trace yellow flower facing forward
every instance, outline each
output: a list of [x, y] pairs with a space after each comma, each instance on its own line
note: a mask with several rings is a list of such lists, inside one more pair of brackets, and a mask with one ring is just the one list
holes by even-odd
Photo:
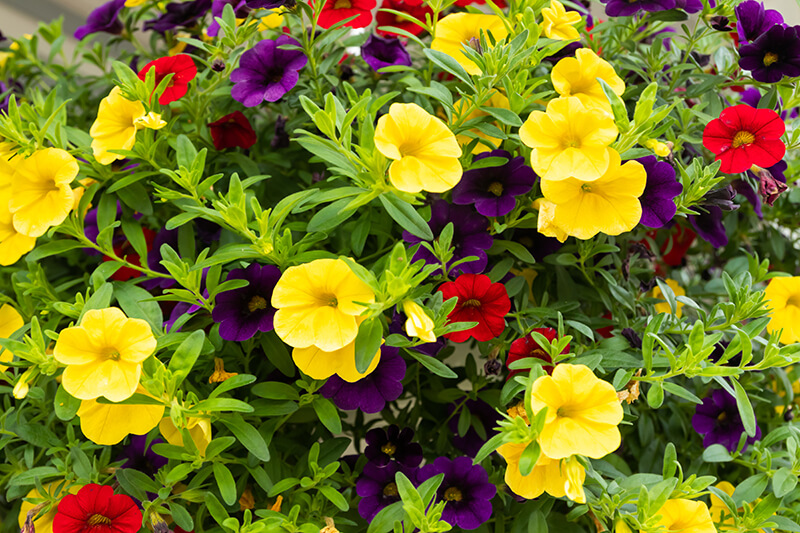
[[465, 45], [469, 46], [471, 40], [475, 39], [479, 41], [481, 29], [486, 35], [487, 41], [490, 34], [496, 42], [507, 37], [508, 32], [502, 20], [496, 15], [461, 13], [454, 13], [443, 18], [436, 24], [436, 32], [430, 48], [449, 55], [462, 65], [469, 74], [476, 75], [481, 73], [480, 68], [464, 54], [463, 49]]
[[95, 159], [102, 165], [107, 165], [118, 159], [122, 159], [124, 156], [109, 152], [109, 150], [131, 150], [135, 143], [136, 133], [138, 128], [137, 121], [146, 115], [145, 109], [142, 103], [138, 101], [131, 101], [124, 98], [119, 87], [114, 87], [106, 98], [102, 99], [98, 111], [97, 118], [89, 131], [93, 141], [91, 145]]
[[625, 88], [624, 81], [618, 76], [611, 65], [590, 49], [582, 48], [576, 51], [575, 57], [568, 57], [561, 60], [552, 68], [551, 79], [555, 90], [563, 97], [577, 97], [587, 109], [598, 108], [611, 114], [611, 106], [603, 90], [598, 78], [607, 83], [616, 95], [623, 95]]
[[271, 303], [277, 310], [274, 317], [274, 327], [277, 334], [284, 342], [296, 348], [307, 348], [314, 346], [326, 352], [340, 350], [355, 340], [359, 323], [357, 317], [366, 310], [364, 304], [374, 303], [374, 292], [354, 274], [343, 259], [319, 259], [309, 263], [288, 268], [280, 278], [273, 291]]
[[436, 342], [436, 337], [433, 331], [434, 327], [434, 322], [421, 306], [412, 300], [407, 300], [402, 303], [403, 312], [408, 317], [405, 325], [406, 333], [411, 337], [417, 337], [427, 342]]
[[569, 236], [565, 230], [558, 224], [555, 217], [557, 205], [554, 203], [544, 198], [535, 200], [533, 207], [538, 210], [537, 227], [537, 231], [543, 235], [555, 238], [563, 243]]
[[[655, 304], [654, 308], [657, 313], [672, 313], [669, 303], [665, 300], [663, 300], [663, 293], [658, 285], [656, 285], [653, 290], [652, 295], [655, 298], [659, 298], [664, 301], [661, 303]], [[676, 297], [686, 295], [686, 291], [680, 286], [676, 280], [667, 278], [664, 281], [672, 290]], [[676, 301], [676, 312], [675, 316], [679, 318], [682, 316], [682, 308], [684, 305], [681, 301]]]
[[156, 340], [147, 322], [140, 319], [129, 318], [119, 309], [114, 307], [98, 310], [90, 310], [85, 313], [79, 325], [61, 330], [54, 349], [54, 356], [57, 361], [68, 366], [63, 372], [62, 383], [66, 391], [80, 400], [92, 400], [102, 396], [113, 402], [120, 402], [132, 396], [139, 384], [142, 362], [153, 353], [156, 347]]
[[[467, 113], [471, 107], [471, 102], [462, 98], [457, 101], [454, 105], [453, 121], [463, 118], [463, 122], [490, 115], [479, 108]], [[494, 91], [489, 99], [483, 105], [487, 107], [510, 109], [510, 105], [508, 99], [498, 91]], [[487, 141], [496, 147], [500, 147], [502, 139], [492, 137], [476, 128], [468, 130], [479, 138]], [[473, 154], [483, 153], [492, 149], [490, 146], [479, 141], [472, 150]], [[459, 133], [456, 137], [459, 144], [463, 146], [471, 142], [473, 138]]]
[[557, 40], [578, 40], [580, 36], [578, 31], [574, 26], [581, 21], [581, 17], [579, 13], [575, 11], [566, 11], [565, 7], [557, 0], [551, 0], [550, 7], [542, 9], [543, 22], [541, 23], [542, 30], [546, 37]]
[[[35, 488], [27, 493], [26, 498], [31, 499], [59, 499], [67, 494], [76, 494], [81, 487], [77, 485], [73, 485], [68, 489], [57, 494], [55, 491], [62, 482], [57, 480], [56, 482], [47, 483], [43, 485], [46, 495], [42, 494]], [[36, 533], [53, 533], [53, 520], [56, 514], [57, 508], [57, 504], [53, 504], [49, 511], [33, 521], [34, 528]], [[32, 510], [37, 504], [23, 499], [18, 517], [18, 525], [22, 529], [26, 521], [28, 512]]]
[[528, 443], [508, 443], [501, 446], [497, 451], [506, 461], [507, 465], [504, 479], [509, 488], [515, 493], [527, 499], [534, 499], [546, 492], [555, 498], [566, 497], [578, 503], [585, 503], [586, 499], [583, 484], [585, 480], [585, 469], [575, 457], [564, 460], [555, 460], [541, 454], [532, 470], [527, 476], [523, 476], [519, 469], [520, 458]]
[[[118, 443], [129, 434], [144, 435], [157, 426], [162, 419], [165, 409], [164, 405], [110, 404], [100, 403], [96, 400], [83, 400], [77, 414], [80, 420], [80, 426], [83, 433], [88, 439], [97, 444], [104, 445], [113, 445]], [[151, 396], [145, 389], [139, 386], [135, 392]]]
[[12, 177], [11, 196], [8, 207], [13, 219], [13, 227], [17, 232], [30, 237], [38, 237], [44, 234], [50, 227], [55, 226], [64, 221], [74, 205], [74, 194], [70, 185], [79, 173], [79, 166], [74, 157], [64, 150], [53, 148], [47, 148], [36, 152], [29, 157], [19, 162]]
[[393, 186], [404, 192], [415, 193], [422, 191], [440, 193], [451, 189], [461, 180], [462, 168], [459, 160], [461, 150], [454, 135], [441, 120], [428, 113], [416, 104], [393, 103], [390, 108], [389, 112], [378, 120], [374, 138], [375, 145], [379, 152], [388, 158], [394, 160], [389, 167], [389, 178]]
[[672, 533], [717, 533], [707, 506], [702, 502], [683, 499], [670, 499], [655, 513], [663, 517], [658, 521], [658, 525], [663, 526], [663, 530]]
[[[24, 321], [21, 315], [15, 308], [8, 304], [3, 304], [0, 308], [0, 338], [6, 339], [10, 338], [12, 334], [24, 326]], [[10, 362], [13, 358], [13, 353], [6, 349], [0, 355], [0, 362]], [[8, 367], [0, 364], [0, 372], [5, 372]]]
[[587, 109], [576, 96], [551, 100], [548, 104], [546, 112], [533, 111], [519, 131], [520, 138], [524, 144], [532, 148], [531, 165], [543, 180], [560, 180], [574, 178], [586, 181], [593, 181], [600, 178], [608, 170], [613, 150], [609, 148], [619, 134], [612, 117], [601, 109]]
[[543, 454], [553, 459], [562, 459], [575, 455], [582, 455], [593, 458], [601, 458], [617, 449], [622, 441], [617, 425], [622, 421], [623, 411], [613, 386], [608, 382], [598, 379], [589, 368], [583, 365], [561, 364], [555, 367], [552, 376], [542, 376], [534, 382], [531, 394], [531, 406], [534, 412], [547, 408], [545, 423], [539, 441]]
[[301, 371], [310, 377], [319, 380], [326, 379], [335, 374], [344, 380], [351, 383], [358, 381], [373, 372], [380, 360], [380, 349], [376, 352], [369, 367], [363, 374], [358, 372], [355, 363], [355, 340], [341, 349], [326, 352], [315, 346], [304, 348], [294, 348], [292, 355], [295, 363]]
[[607, 170], [600, 179], [593, 181], [585, 181], [574, 178], [568, 178], [564, 180], [542, 180], [541, 185], [545, 198], [555, 204], [553, 223], [567, 234], [582, 239], [588, 239], [601, 232], [608, 235], [618, 235], [636, 227], [641, 219], [642, 209], [639, 197], [644, 191], [648, 177], [644, 168], [639, 162], [629, 161], [622, 165], [618, 154], [611, 149], [611, 159]]
[[[186, 428], [189, 432], [190, 437], [201, 456], [205, 455], [206, 448], [211, 441], [212, 433], [210, 420], [206, 418], [200, 418], [190, 417], [186, 423]], [[184, 446], [182, 435], [170, 417], [164, 417], [159, 424], [159, 430], [162, 436], [166, 439], [168, 443], [177, 446]]]
[[771, 319], [767, 326], [767, 330], [770, 334], [782, 330], [779, 340], [784, 344], [800, 342], [800, 276], [793, 277], [780, 277], [771, 279], [765, 291], [765, 298], [769, 301], [767, 305], [771, 310]]

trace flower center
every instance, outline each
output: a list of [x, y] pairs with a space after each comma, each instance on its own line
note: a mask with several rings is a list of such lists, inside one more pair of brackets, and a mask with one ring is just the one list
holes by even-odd
[[531, 355], [536, 358], [542, 359], [548, 356], [547, 355], [542, 349], [538, 348], [531, 352]]
[[399, 496], [399, 492], [397, 486], [395, 482], [391, 482], [384, 487], [382, 492], [384, 496], [391, 497], [395, 497]]
[[266, 78], [272, 83], [279, 83], [283, 80], [284, 74], [284, 70], [281, 68], [277, 68], [271, 69], [267, 72]]
[[583, 192], [590, 193], [592, 189], [591, 190], [591, 185], [587, 183], [585, 183], [581, 185], [581, 189]]
[[247, 305], [249, 312], [252, 313], [258, 310], [266, 309], [267, 305], [266, 299], [261, 296], [257, 295], [251, 298]]
[[800, 308], [800, 294], [795, 294], [793, 295], [787, 299], [787, 301], [786, 305], [789, 306], [794, 306]]
[[397, 448], [395, 444], [390, 442], [388, 442], [381, 447], [381, 451], [386, 454], [392, 457], [395, 453]]
[[732, 143], [733, 148], [738, 148], [744, 145], [748, 145], [752, 144], [755, 140], [755, 136], [749, 131], [742, 130], [742, 131], [737, 132], [734, 136]]
[[336, 0], [334, 4], [334, 9], [347, 9], [352, 8], [352, 3], [348, 0]]
[[727, 413], [726, 411], [722, 411], [717, 417], [718, 422], [722, 422], [726, 421], [727, 417]]
[[581, 144], [581, 139], [576, 136], [569, 135], [563, 140], [564, 148], [580, 148]]
[[111, 519], [103, 515], [99, 514], [94, 514], [89, 518], [88, 523], [90, 526], [105, 525], [111, 524]]
[[763, 62], [764, 66], [769, 66], [775, 63], [779, 60], [779, 56], [776, 54], [772, 52], [767, 52], [763, 58]]
[[110, 348], [106, 353], [106, 359], [112, 359], [110, 360], [116, 361], [120, 360], [121, 355], [120, 352], [113, 348]]
[[461, 305], [464, 307], [479, 307], [482, 305], [481, 304], [480, 300], [476, 299], [470, 299], [468, 300]]
[[449, 487], [444, 494], [444, 499], [447, 501], [461, 501], [463, 498], [462, 492], [456, 487]]
[[498, 197], [500, 197], [503, 193], [503, 186], [501, 183], [497, 182], [493, 182], [488, 186], [488, 191]]

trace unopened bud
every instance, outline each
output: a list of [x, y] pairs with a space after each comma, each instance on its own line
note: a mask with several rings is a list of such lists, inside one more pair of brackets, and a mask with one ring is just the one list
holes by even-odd
[[792, 421], [794, 418], [793, 406], [789, 405], [784, 412], [783, 417], [786, 422]]
[[642, 348], [642, 339], [633, 329], [628, 327], [629, 328], [624, 328], [621, 332], [622, 336], [627, 340], [632, 347], [638, 349]]
[[469, 46], [475, 50], [480, 54], [481, 54], [482, 56], [483, 52], [479, 39], [475, 37], [472, 37], [468, 42], [468, 46]]
[[759, 183], [758, 192], [764, 202], [771, 206], [772, 206], [777, 198], [789, 188], [785, 183], [779, 181], [773, 176], [769, 170], [765, 169], [761, 169], [758, 173]]
[[27, 395], [29, 391], [29, 385], [27, 381], [27, 373], [22, 375], [15, 385], [12, 392], [14, 398], [20, 400], [24, 399]]
[[499, 375], [501, 371], [503, 366], [501, 362], [496, 358], [489, 358], [484, 366], [484, 371], [486, 375]]
[[224, 71], [226, 66], [225, 62], [222, 59], [218, 58], [214, 59], [211, 65], [211, 69], [215, 72], [220, 72]]
[[709, 21], [712, 28], [718, 31], [731, 31], [734, 29], [729, 26], [729, 19], [724, 16], [717, 15], [710, 18]]

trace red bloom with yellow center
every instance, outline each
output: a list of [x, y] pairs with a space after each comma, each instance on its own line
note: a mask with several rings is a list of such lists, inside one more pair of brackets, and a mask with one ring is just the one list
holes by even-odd
[[500, 283], [492, 283], [488, 276], [480, 274], [463, 274], [454, 281], [445, 283], [437, 289], [442, 293], [445, 300], [455, 297], [459, 298], [455, 308], [448, 316], [449, 322], [477, 322], [477, 325], [469, 329], [445, 334], [445, 337], [455, 342], [464, 342], [471, 337], [479, 341], [488, 341], [500, 335], [505, 329], [505, 315], [510, 311], [511, 303], [504, 285]]
[[725, 173], [737, 173], [746, 171], [754, 165], [764, 168], [774, 165], [783, 158], [786, 148], [780, 137], [785, 133], [785, 125], [776, 112], [770, 109], [756, 109], [748, 105], [742, 104], [724, 109], [718, 119], [714, 119], [706, 125], [703, 135], [703, 145], [717, 155], [715, 159], [721, 161], [721, 171]]
[[183, 54], [177, 54], [177, 55], [164, 57], [151, 61], [139, 71], [138, 76], [143, 82], [146, 78], [146, 74], [152, 69], [155, 68], [155, 86], [156, 88], [167, 75], [173, 74], [171, 80], [159, 99], [159, 104], [166, 105], [180, 99], [187, 93], [189, 82], [195, 78], [197, 74], [197, 69], [195, 63], [189, 55]]
[[138, 533], [142, 526], [142, 514], [133, 499], [125, 495], [115, 494], [110, 486], [90, 484], [83, 487], [75, 494], [68, 494], [60, 501], [53, 522], [53, 533]]
[[[512, 342], [506, 363], [509, 368], [513, 362], [532, 357], [542, 360], [542, 367], [547, 373], [551, 375], [554, 367], [552, 363], [552, 358], [538, 343], [530, 334], [525, 336]], [[557, 331], [552, 328], [537, 328], [531, 331], [542, 334], [546, 339], [552, 343], [557, 337]], [[511, 369], [507, 379], [509, 380], [518, 374], [527, 374], [530, 369]], [[561, 353], [564, 354], [569, 352], [569, 344], [568, 344]]]
[[344, 25], [353, 28], [363, 28], [370, 25], [373, 20], [372, 10], [376, 7], [376, 0], [326, 0], [319, 18], [318, 25], [322, 28], [328, 28], [341, 21], [351, 17], [355, 16], [357, 17]]

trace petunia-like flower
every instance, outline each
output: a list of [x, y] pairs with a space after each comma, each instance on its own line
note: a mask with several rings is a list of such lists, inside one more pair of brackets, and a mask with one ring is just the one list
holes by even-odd
[[453, 203], [460, 205], [467, 205], [474, 204], [478, 213], [488, 217], [496, 217], [503, 216], [511, 212], [516, 205], [515, 197], [526, 194], [532, 189], [537, 177], [534, 171], [526, 165], [522, 156], [513, 158], [510, 153], [504, 150], [492, 150], [494, 151], [480, 153], [473, 158], [473, 163], [487, 157], [495, 157], [504, 158], [507, 162], [501, 165], [474, 169], [464, 172], [461, 180], [454, 188], [452, 194]]
[[434, 323], [432, 319], [419, 304], [412, 300], [405, 300], [402, 304], [403, 313], [407, 316], [407, 320], [405, 324], [405, 330], [409, 337], [417, 337], [429, 343], [436, 342], [436, 337], [433, 331], [434, 327]]
[[663, 531], [669, 531], [675, 533], [716, 533], [717, 529], [714, 525], [708, 508], [704, 502], [685, 499], [668, 499], [659, 510], [654, 513], [656, 515], [661, 515], [662, 518], [657, 522], [656, 527], [661, 526]]
[[772, 9], [766, 9], [763, 3], [757, 0], [745, 0], [735, 7], [738, 37], [740, 42], [744, 43], [753, 41], [768, 31], [772, 26], [783, 24], [783, 17], [779, 11]]
[[541, 453], [531, 472], [525, 476], [521, 474], [519, 465], [520, 459], [528, 443], [508, 443], [499, 447], [497, 451], [507, 462], [504, 479], [509, 488], [516, 494], [527, 499], [534, 499], [546, 492], [550, 495], [557, 498], [566, 497], [578, 503], [585, 503], [586, 499], [583, 487], [585, 479], [585, 469], [577, 459], [573, 456], [567, 459], [554, 460]]
[[582, 21], [581, 15], [575, 11], [567, 11], [562, 3], [557, 0], [551, 0], [549, 7], [542, 9], [543, 22], [541, 23], [542, 31], [547, 38], [558, 40], [575, 40], [580, 38], [580, 34], [574, 26]]
[[365, 61], [373, 70], [377, 71], [382, 68], [390, 66], [399, 65], [412, 66], [411, 58], [400, 39], [394, 38], [387, 38], [371, 34], [366, 41], [361, 47], [361, 56]]
[[649, 12], [665, 11], [676, 7], [676, 0], [606, 0], [605, 14], [610, 17], [625, 16], [631, 16], [643, 10]]
[[[510, 369], [510, 367], [512, 363], [528, 358], [534, 358], [542, 360], [542, 367], [548, 374], [552, 374], [554, 367], [551, 356], [535, 341], [531, 334], [529, 334], [512, 342], [506, 361], [506, 365], [509, 369], [508, 381], [518, 374], [528, 374], [530, 369]], [[555, 341], [558, 336], [557, 330], [549, 327], [544, 328], [536, 328], [531, 331], [536, 332], [542, 335], [551, 342]], [[564, 354], [569, 353], [570, 346], [568, 343], [561, 353]]]
[[186, 2], [172, 2], [166, 5], [165, 12], [157, 18], [145, 22], [144, 27], [146, 31], [155, 31], [161, 33], [174, 30], [178, 28], [191, 26], [200, 19], [207, 14], [211, 7], [212, 0], [193, 0]]
[[234, 269], [228, 275], [226, 280], [242, 279], [248, 281], [248, 285], [237, 289], [222, 292], [216, 296], [212, 317], [214, 321], [220, 324], [219, 333], [223, 339], [233, 341], [242, 341], [252, 338], [258, 331], [267, 332], [273, 330], [273, 318], [276, 310], [270, 303], [274, 288], [281, 274], [278, 268], [272, 265], [261, 265], [253, 263], [245, 269]]
[[502, 334], [505, 328], [505, 315], [510, 311], [511, 303], [504, 285], [500, 283], [492, 283], [487, 275], [462, 274], [455, 281], [442, 284], [438, 289], [443, 295], [445, 301], [453, 297], [458, 297], [457, 305], [448, 316], [449, 322], [477, 322], [477, 325], [469, 329], [446, 334], [445, 337], [455, 342], [464, 342], [470, 338], [481, 342], [490, 340]]
[[445, 53], [453, 58], [470, 74], [476, 75], [481, 73], [480, 68], [462, 52], [463, 46], [468, 45], [474, 39], [480, 39], [481, 30], [485, 34], [488, 43], [490, 34], [496, 42], [506, 38], [508, 32], [501, 18], [495, 15], [464, 13], [455, 13], [446, 16], [439, 21], [436, 26], [436, 33], [431, 44], [432, 49]]
[[235, 111], [209, 124], [209, 129], [215, 148], [220, 151], [225, 149], [239, 147], [245, 149], [251, 148], [257, 142], [257, 135], [246, 116], [240, 111]]
[[167, 105], [182, 98], [188, 92], [188, 84], [197, 76], [197, 68], [194, 62], [190, 56], [186, 54], [178, 54], [171, 56], [167, 56], [159, 58], [150, 62], [139, 71], [138, 76], [142, 81], [145, 81], [147, 74], [151, 69], [155, 69], [155, 88], [159, 85], [166, 76], [172, 74], [171, 80], [158, 100], [160, 105]]
[[320, 15], [318, 25], [322, 28], [326, 29], [341, 21], [351, 17], [357, 17], [343, 25], [353, 28], [363, 28], [369, 26], [373, 20], [372, 12], [376, 6], [376, 0], [315, 0], [325, 2]]
[[[736, 399], [726, 391], [718, 389], [704, 399], [702, 404], [696, 406], [695, 414], [692, 418], [692, 425], [696, 432], [704, 437], [703, 446], [708, 447], [714, 444], [720, 444], [731, 452], [736, 451], [741, 436], [746, 432], [738, 409]], [[760, 439], [761, 435], [760, 427], [756, 426], [756, 436], [748, 437], [743, 450], [750, 444]]]
[[232, 97], [247, 107], [255, 107], [264, 101], [275, 102], [282, 97], [296, 85], [299, 79], [299, 71], [307, 64], [307, 58], [301, 50], [289, 50], [278, 48], [284, 45], [291, 45], [300, 46], [299, 42], [293, 38], [286, 35], [282, 35], [273, 41], [268, 39], [260, 41], [252, 48], [242, 54], [238, 68], [231, 73], [230, 80], [235, 83], [230, 93]]
[[670, 222], [677, 212], [677, 208], [674, 199], [682, 193], [684, 187], [676, 179], [675, 169], [669, 163], [658, 161], [655, 156], [647, 156], [636, 160], [644, 167], [647, 176], [646, 186], [639, 200], [642, 206], [642, 212], [640, 223], [651, 228], [660, 228]]
[[55, 516], [53, 520], [53, 532], [58, 533], [137, 533], [142, 526], [142, 514], [132, 497], [120, 494], [115, 494], [111, 486], [92, 484], [83, 486], [76, 494], [68, 494], [61, 499]]
[[142, 362], [156, 350], [156, 340], [148, 324], [144, 320], [126, 317], [120, 309], [112, 308], [87, 310], [79, 325], [61, 330], [53, 354], [58, 362], [67, 365], [62, 376], [62, 384], [65, 390], [80, 400], [92, 400], [102, 396], [113, 402], [120, 402], [132, 396], [139, 384]]
[[553, 68], [551, 72], [551, 78], [555, 91], [563, 97], [577, 97], [587, 109], [598, 108], [610, 113], [612, 108], [597, 78], [601, 79], [609, 85], [614, 93], [621, 96], [625, 90], [625, 83], [616, 73], [613, 67], [606, 61], [600, 58], [595, 52], [588, 48], [581, 48], [575, 51], [575, 57], [567, 57], [559, 61]]
[[781, 80], [783, 76], [790, 77], [800, 76], [800, 28], [796, 26], [785, 27], [781, 25], [774, 25], [751, 43], [743, 45], [739, 48], [739, 65], [742, 69], [751, 71], [751, 74], [756, 81], [767, 83], [775, 83]]
[[416, 24], [384, 10], [389, 9], [405, 13], [423, 22], [426, 20], [426, 15], [433, 15], [432, 9], [426, 4], [422, 2], [399, 0], [384, 0], [379, 11], [375, 15], [377, 30], [378, 34], [383, 36], [398, 35], [390, 30], [382, 30], [381, 27], [395, 27], [405, 30], [414, 35], [418, 35], [424, 31], [424, 28]]
[[168, 459], [156, 453], [151, 449], [154, 444], [165, 442], [159, 438], [155, 439], [147, 446], [147, 435], [132, 435], [129, 443], [126, 447], [122, 455], [117, 458], [117, 460], [125, 459], [125, 462], [119, 468], [129, 468], [137, 470], [151, 476], [168, 463]]
[[[199, 452], [201, 456], [205, 455], [206, 448], [212, 439], [212, 430], [210, 420], [206, 418], [189, 417], [186, 421], [185, 429], [187, 429], [192, 442]], [[164, 417], [159, 424], [159, 431], [169, 444], [183, 447], [184, 445], [182, 434], [172, 421], [171, 417]]]
[[[374, 355], [369, 366], [363, 373], [358, 371], [355, 362], [355, 340], [339, 349], [326, 351], [315, 345], [301, 348], [296, 346], [292, 353], [293, 360], [299, 369], [311, 378], [321, 380], [329, 378], [335, 374], [345, 381], [352, 383], [359, 381], [373, 372], [379, 363], [379, 349]], [[356, 318], [356, 326], [360, 325], [364, 318]]]
[[[453, 233], [451, 244], [454, 248], [453, 255], [448, 267], [454, 262], [473, 255], [478, 259], [457, 265], [453, 270], [463, 273], [477, 274], [485, 270], [488, 260], [486, 252], [493, 244], [493, 239], [488, 232], [489, 223], [486, 218], [476, 213], [469, 207], [452, 205], [443, 200], [437, 200], [431, 207], [431, 219], [428, 224], [435, 239], [449, 223], [453, 223]], [[429, 250], [420, 246], [414, 256], [413, 261], [423, 259], [429, 264], [435, 264], [439, 262]], [[412, 244], [423, 242], [421, 238], [404, 230], [403, 235], [404, 240]]]
[[89, 14], [86, 24], [78, 28], [74, 33], [75, 39], [81, 40], [91, 34], [101, 32], [118, 35], [123, 31], [124, 27], [122, 23], [119, 19], [119, 15], [125, 6], [125, 0], [111, 0], [96, 8]]
[[452, 460], [445, 457], [437, 457], [433, 464], [428, 464], [419, 469], [418, 480], [422, 482], [439, 474], [444, 474], [444, 478], [437, 492], [437, 499], [446, 503], [441, 519], [453, 526], [468, 530], [476, 529], [490, 518], [492, 510], [491, 499], [495, 496], [497, 489], [495, 485], [489, 482], [486, 470], [480, 464], [474, 465], [470, 457], [458, 457]]
[[800, 277], [776, 277], [771, 279], [765, 290], [765, 297], [768, 301], [768, 305], [771, 310], [771, 319], [767, 326], [767, 330], [770, 334], [782, 330], [779, 340], [784, 344], [800, 342]]
[[644, 167], [636, 161], [631, 161], [621, 164], [619, 156], [616, 151], [610, 150], [610, 163], [606, 171], [598, 180], [586, 181], [570, 177], [564, 180], [542, 180], [541, 187], [545, 198], [556, 205], [554, 215], [554, 223], [567, 234], [582, 239], [588, 239], [601, 232], [608, 235], [617, 235], [632, 230], [640, 221], [642, 214], [642, 206], [638, 199], [646, 187], [647, 176]]
[[[36, 488], [31, 489], [25, 496], [26, 500], [21, 503], [18, 519], [18, 523], [21, 531], [25, 531], [24, 526], [29, 512], [33, 510], [36, 504], [26, 499], [39, 499], [58, 500], [60, 496], [67, 494], [76, 494], [81, 487], [74, 484], [67, 489], [56, 492], [62, 481], [56, 481], [49, 483], [44, 483], [43, 486], [45, 494], [40, 493]], [[57, 505], [52, 505], [49, 511], [43, 514], [39, 514], [33, 523], [35, 533], [53, 533], [53, 522], [57, 509]]]
[[618, 426], [624, 415], [614, 388], [609, 382], [598, 379], [590, 369], [584, 365], [558, 364], [551, 375], [542, 376], [534, 382], [531, 393], [531, 408], [535, 414], [544, 407], [548, 408], [543, 429], [538, 440], [543, 454], [553, 459], [564, 459], [574, 455], [582, 455], [594, 458], [601, 458], [617, 449], [622, 441]]
[[368, 431], [365, 436], [367, 446], [364, 453], [370, 462], [380, 467], [384, 467], [393, 460], [406, 467], [418, 467], [422, 460], [422, 448], [418, 443], [412, 442], [414, 435], [413, 429], [409, 428], [400, 429], [397, 425], [391, 425], [385, 428], [375, 428]]
[[[492, 107], [496, 108], [509, 109], [510, 105], [508, 99], [501, 92], [494, 90], [488, 99], [480, 106], [473, 108], [472, 102], [466, 98], [461, 98], [454, 103], [452, 117], [453, 125], [457, 122], [463, 124], [482, 117], [489, 117], [490, 115], [483, 107]], [[488, 141], [488, 143], [482, 142], [478, 142], [472, 149], [472, 154], [479, 154], [493, 149], [501, 145], [502, 139], [493, 137], [486, 133], [476, 127], [469, 130], [470, 135], [463, 133], [456, 135], [457, 141], [462, 147], [470, 142], [476, 137], [482, 141]]]
[[389, 178], [393, 186], [402, 192], [417, 193], [423, 191], [439, 193], [452, 189], [461, 180], [462, 170], [460, 162], [461, 150], [454, 135], [442, 121], [428, 113], [416, 104], [393, 103], [390, 107], [389, 113], [379, 118], [374, 135], [374, 142], [378, 151], [388, 158], [393, 160], [389, 168]]
[[418, 469], [405, 467], [396, 462], [391, 462], [383, 468], [369, 461], [364, 467], [362, 474], [356, 482], [356, 491], [361, 500], [358, 505], [358, 511], [360, 516], [369, 522], [377, 515], [379, 511], [392, 504], [401, 500], [398, 488], [395, 480], [397, 472], [402, 472], [416, 486], [416, 476]]
[[[6, 303], [0, 306], [0, 338], [6, 339], [10, 338], [12, 334], [24, 326], [24, 320], [18, 311], [11, 305]], [[4, 349], [0, 355], [0, 363], [10, 362], [13, 358], [13, 354], [9, 349]], [[5, 372], [8, 368], [7, 366], [0, 364], [0, 372]]]
[[95, 159], [104, 166], [125, 157], [122, 155], [112, 153], [108, 150], [131, 150], [135, 143], [136, 132], [140, 127], [138, 123], [146, 114], [143, 104], [138, 101], [131, 101], [124, 98], [119, 87], [114, 87], [106, 98], [102, 99], [98, 111], [97, 118], [89, 131], [93, 141], [91, 145]]
[[[37, 239], [21, 233], [14, 227], [12, 212], [8, 209], [11, 199], [11, 180], [16, 163], [21, 158], [14, 158], [13, 167], [5, 156], [0, 155], [0, 265], [5, 266], [13, 265], [24, 255], [33, 249]], [[0, 355], [1, 360], [4, 355]]]
[[[129, 434], [144, 435], [157, 426], [162, 418], [165, 410], [165, 405], [110, 404], [100, 403], [96, 400], [83, 400], [77, 414], [80, 420], [81, 431], [88, 439], [97, 444], [104, 445], [110, 445], [117, 444]], [[145, 389], [139, 386], [135, 392], [151, 396]]]
[[[659, 286], [657, 285], [653, 288], [652, 297], [655, 298], [662, 298], [662, 302], [654, 305], [655, 313], [672, 313], [669, 303], [665, 300], [663, 300], [663, 294]], [[668, 278], [663, 281], [671, 288], [675, 296], [686, 296], [686, 291], [679, 284], [676, 280]], [[675, 316], [679, 318], [682, 316], [682, 308], [685, 304], [679, 301], [676, 301], [676, 312]]]
[[548, 104], [546, 112], [536, 111], [532, 112], [519, 131], [520, 138], [525, 145], [532, 148], [531, 166], [542, 179], [555, 180], [576, 179], [586, 181], [595, 181], [606, 173], [611, 162], [613, 150], [610, 146], [619, 134], [612, 116], [602, 109], [591, 108], [587, 109], [578, 97], [552, 99]]
[[376, 413], [382, 411], [388, 402], [395, 401], [403, 392], [402, 380], [406, 372], [406, 364], [404, 360], [399, 354], [399, 349], [395, 347], [383, 346], [380, 353], [379, 361], [374, 370], [365, 377], [353, 383], [349, 383], [336, 375], [331, 376], [319, 390], [321, 395], [332, 400], [339, 409], [346, 410], [359, 409], [366, 413]]

